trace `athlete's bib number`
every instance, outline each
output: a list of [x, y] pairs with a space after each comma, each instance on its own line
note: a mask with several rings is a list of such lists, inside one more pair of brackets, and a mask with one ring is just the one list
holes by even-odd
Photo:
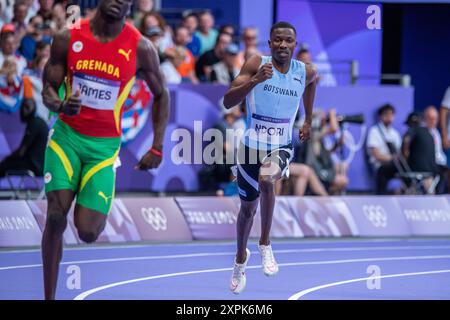
[[81, 73], [75, 73], [73, 77], [72, 90], [74, 94], [78, 88], [80, 91], [80, 95], [83, 106], [101, 110], [114, 110], [119, 95], [120, 87], [120, 81], [114, 81], [83, 74]]
[[252, 123], [250, 130], [249, 136], [252, 140], [264, 143], [278, 145], [283, 145], [288, 143], [289, 130], [290, 126], [290, 119], [282, 119], [274, 118], [253, 114], [251, 123]]

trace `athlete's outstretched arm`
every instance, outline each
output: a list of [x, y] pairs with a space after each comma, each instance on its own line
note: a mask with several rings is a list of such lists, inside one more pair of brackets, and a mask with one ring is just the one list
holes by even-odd
[[257, 55], [254, 55], [248, 59], [243, 66], [238, 76], [234, 80], [231, 84], [229, 89], [224, 96], [223, 104], [227, 109], [235, 106], [241, 103], [252, 89], [258, 84], [272, 77], [273, 73], [272, 64], [268, 63], [260, 68], [259, 67], [261, 63], [261, 56]]
[[300, 137], [301, 141], [309, 139], [310, 135], [311, 126], [313, 109], [314, 100], [317, 81], [316, 80], [317, 72], [315, 67], [311, 64], [306, 64], [306, 86], [303, 94], [303, 98], [305, 113], [305, 121], [301, 130], [300, 131]]
[[61, 101], [58, 92], [67, 74], [67, 56], [70, 43], [70, 31], [66, 29], [55, 35], [51, 48], [51, 55], [44, 69], [43, 78], [43, 88], [42, 93], [43, 101], [47, 108], [55, 112], [62, 112], [68, 115], [75, 115], [79, 113], [81, 106], [81, 101], [79, 97], [79, 90], [73, 96], [68, 98], [64, 101]]
[[[162, 153], [164, 136], [169, 117], [169, 94], [165, 84], [164, 78], [160, 70], [159, 62], [159, 58], [156, 50], [148, 39], [142, 37], [138, 45], [138, 53], [137, 51], [138, 63], [137, 70], [146, 82], [150, 89], [154, 97], [154, 100], [152, 108], [152, 120], [154, 135], [152, 149]], [[157, 154], [153, 151], [148, 151], [143, 157], [137, 166], [137, 169], [143, 169], [141, 170], [156, 168], [161, 164], [162, 157]]]

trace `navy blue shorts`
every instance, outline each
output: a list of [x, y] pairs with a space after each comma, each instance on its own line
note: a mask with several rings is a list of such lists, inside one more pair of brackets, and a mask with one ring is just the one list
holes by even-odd
[[288, 175], [289, 164], [293, 155], [293, 150], [291, 144], [272, 150], [259, 150], [250, 148], [243, 144], [241, 144], [238, 151], [237, 162], [237, 180], [239, 195], [242, 200], [249, 201], [253, 201], [259, 197], [259, 174], [260, 168], [263, 163], [274, 162], [282, 169], [282, 175]]

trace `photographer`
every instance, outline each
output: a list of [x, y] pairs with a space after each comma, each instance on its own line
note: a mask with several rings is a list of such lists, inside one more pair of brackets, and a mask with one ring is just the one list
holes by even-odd
[[[340, 194], [344, 192], [348, 184], [348, 178], [345, 172], [341, 170], [337, 170], [337, 166], [332, 159], [332, 154], [343, 144], [343, 137], [336, 139], [336, 134], [339, 129], [339, 123], [336, 114], [336, 110], [331, 109], [327, 118], [327, 114], [321, 111], [316, 111], [313, 116], [312, 126], [311, 139], [299, 147], [296, 154], [296, 162], [303, 163], [311, 167], [329, 194]], [[325, 147], [327, 139], [335, 140], [329, 149]]]
[[407, 162], [412, 171], [417, 172], [427, 172], [432, 174], [434, 176], [424, 179], [423, 186], [425, 190], [431, 190], [430, 193], [435, 190], [430, 189], [433, 181], [433, 177], [440, 174], [440, 170], [437, 162], [438, 160], [436, 150], [437, 144], [435, 144], [433, 135], [429, 128], [422, 125], [423, 120], [422, 115], [416, 112], [412, 112], [408, 117], [405, 123], [408, 125], [408, 130], [403, 138], [402, 151], [403, 156], [407, 159]]
[[398, 171], [397, 167], [394, 161], [397, 161], [402, 141], [400, 134], [392, 125], [395, 115], [395, 110], [393, 106], [389, 104], [385, 104], [378, 111], [379, 122], [370, 128], [367, 139], [367, 152], [370, 158], [370, 163], [376, 174], [376, 195], [383, 195], [387, 194], [387, 187], [388, 183], [395, 175]]

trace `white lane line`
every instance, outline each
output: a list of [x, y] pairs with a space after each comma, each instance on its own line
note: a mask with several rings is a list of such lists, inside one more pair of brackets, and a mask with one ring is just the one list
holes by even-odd
[[[75, 297], [74, 300], [82, 300], [95, 293], [105, 290], [124, 285], [157, 279], [166, 278], [170, 278], [182, 276], [206, 273], [210, 273], [228, 271], [230, 271], [234, 268], [220, 268], [216, 269], [209, 269], [190, 271], [165, 274], [158, 275], [139, 278], [116, 282], [91, 289], [80, 294]], [[322, 261], [297, 262], [293, 263], [282, 263], [278, 266], [285, 267], [308, 265], [317, 265], [334, 264], [351, 263], [381, 261], [391, 261], [414, 260], [443, 259], [450, 259], [450, 255], [436, 255], [432, 256], [416, 256], [394, 257], [367, 258], [361, 259], [334, 260]], [[262, 267], [258, 265], [256, 266], [247, 266], [247, 269], [258, 269]]]
[[[231, 256], [235, 254], [234, 250], [229, 252], [213, 252], [184, 254], [179, 254], [156, 256], [142, 256], [132, 257], [112, 258], [71, 261], [61, 262], [61, 265], [84, 264], [102, 263], [121, 262], [133, 261], [152, 260], [174, 259], [189, 258], [219, 256]], [[446, 249], [450, 249], [450, 246], [397, 246], [375, 247], [363, 247], [323, 248], [299, 249], [290, 249], [274, 250], [274, 253], [279, 254], [308, 253], [331, 252], [373, 251], [411, 250], [427, 250]], [[28, 265], [20, 265], [0, 267], [0, 271], [9, 270], [25, 269], [30, 268], [42, 267], [42, 264], [30, 264]], [[257, 254], [257, 251], [252, 251], [252, 254]]]
[[352, 279], [336, 282], [326, 284], [310, 288], [296, 293], [288, 298], [288, 300], [297, 300], [312, 292], [316, 292], [316, 291], [331, 287], [352, 283], [365, 281], [369, 280], [388, 278], [406, 277], [411, 276], [416, 276], [433, 274], [448, 273], [450, 272], [450, 269], [446, 269], [442, 270], [438, 270], [418, 272], [408, 273], [394, 274], [378, 276], [373, 276], [362, 278], [358, 278]]
[[[427, 250], [446, 249], [450, 249], [450, 246], [393, 246], [389, 247], [365, 247], [325, 248], [297, 249], [274, 250], [274, 253], [280, 254], [299, 253], [333, 252], [360, 251], [379, 251], [388, 250], [386, 251], [395, 250]], [[187, 254], [180, 254], [157, 256], [145, 256], [131, 257], [115, 258], [97, 259], [61, 262], [61, 265], [82, 264], [102, 263], [131, 261], [150, 260], [172, 259], [201, 257], [234, 255], [236, 253], [234, 252], [211, 252]], [[16, 269], [42, 267], [42, 264], [31, 264], [29, 265], [24, 265], [0, 267], [0, 271], [5, 270], [12, 270]], [[259, 252], [252, 251], [253, 255], [254, 254]]]
[[[65, 247], [63, 251], [80, 251], [99, 250], [122, 249], [132, 248], [161, 247], [173, 246], [176, 247], [181, 246], [185, 247], [210, 246], [222, 246], [235, 245], [235, 241], [208, 242], [194, 241], [195, 242], [183, 243], [158, 243], [136, 244], [110, 245], [100, 246], [102, 245], [88, 245], [82, 244], [75, 247]], [[420, 239], [420, 238], [415, 239], [403, 238], [379, 238], [358, 240], [352, 239], [338, 239], [334, 238], [333, 240], [317, 239], [310, 239], [300, 238], [297, 240], [292, 240], [274, 239], [280, 244], [329, 244], [349, 244], [367, 243], [400, 242], [446, 242], [450, 241], [450, 238], [427, 239], [427, 238]], [[0, 254], [19, 253], [30, 253], [41, 252], [41, 248], [31, 249], [27, 249], [9, 250], [0, 248]]]

